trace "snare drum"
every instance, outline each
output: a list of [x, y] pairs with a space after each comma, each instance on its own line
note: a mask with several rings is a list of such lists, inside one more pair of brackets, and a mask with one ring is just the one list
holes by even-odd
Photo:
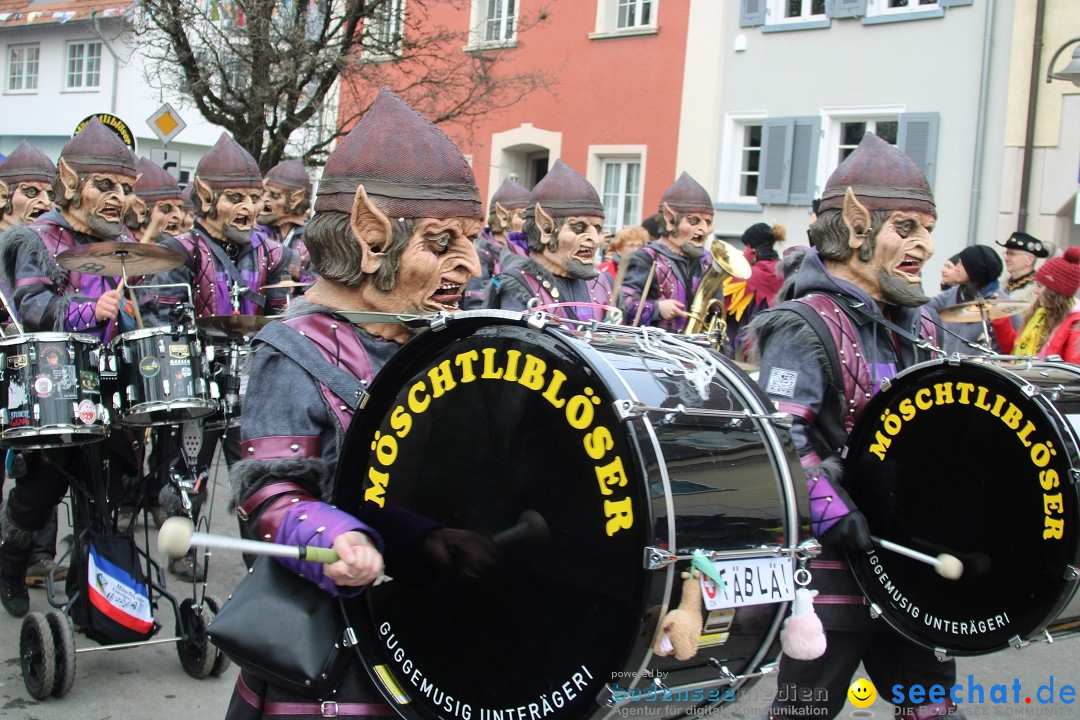
[[4, 446], [23, 449], [50, 448], [100, 441], [108, 435], [109, 416], [102, 404], [99, 365], [101, 343], [91, 336], [54, 332], [44, 332], [0, 338], [1, 360], [0, 397], [7, 397], [6, 405], [0, 413], [0, 438]]
[[114, 338], [110, 344], [110, 361], [115, 363], [118, 390], [114, 400], [121, 424], [140, 427], [176, 424], [208, 416], [216, 410], [218, 404], [211, 397], [208, 362], [203, 351], [202, 342], [194, 330], [161, 327], [131, 331]]
[[1080, 518], [1076, 483], [1080, 457], [1076, 426], [1080, 404], [1080, 367], [1058, 362], [992, 364], [984, 360], [935, 361], [909, 368], [871, 399], [850, 438], [845, 481], [853, 500], [866, 516], [873, 534], [930, 555], [950, 554], [960, 559], [965, 569], [958, 581], [939, 577], [932, 567], [880, 548], [850, 558], [855, 575], [870, 601], [891, 626], [917, 644], [952, 655], [978, 655], [1037, 638], [1060, 615], [1076, 590]]
[[[801, 473], [787, 432], [778, 427], [768, 398], [732, 362], [662, 331], [601, 326], [584, 335], [510, 313], [477, 312], [457, 314], [439, 329], [412, 338], [377, 375], [366, 405], [353, 421], [338, 466], [335, 505], [357, 511], [377, 528], [381, 521], [401, 529], [400, 515], [490, 537], [500, 547], [496, 567], [482, 577], [423, 573], [418, 584], [389, 556], [387, 572], [395, 579], [370, 588], [351, 610], [358, 615], [361, 655], [383, 681], [388, 699], [405, 718], [487, 720], [533, 712], [556, 718], [606, 718], [631, 694], [640, 697], [660, 675], [666, 688], [696, 692], [682, 699], [698, 705], [727, 699], [776, 660], [777, 633], [793, 589], [793, 549], [798, 539], [797, 501], [791, 472]], [[712, 553], [727, 586], [702, 585], [704, 629], [697, 658], [684, 662], [652, 653], [659, 619], [679, 602], [682, 572], [695, 548]]]
[[214, 432], [239, 427], [241, 422], [242, 398], [247, 386], [250, 344], [234, 341], [228, 345], [212, 345], [211, 373], [220, 395], [219, 401], [213, 414], [203, 420], [202, 426], [205, 431]]

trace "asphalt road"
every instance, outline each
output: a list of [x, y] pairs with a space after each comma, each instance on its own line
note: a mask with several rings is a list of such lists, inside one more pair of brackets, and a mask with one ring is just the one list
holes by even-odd
[[[224, 716], [237, 672], [232, 666], [221, 676], [195, 680], [184, 672], [174, 642], [147, 643], [133, 648], [106, 650], [81, 635], [76, 635], [76, 679], [69, 695], [36, 702], [27, 692], [22, 678], [19, 655], [19, 635], [22, 621], [0, 612], [0, 718], [26, 720], [212, 720]], [[958, 680], [963, 686], [966, 701], [968, 685], [983, 687], [984, 703], [964, 705], [967, 718], [998, 717], [1041, 717], [1080, 718], [1080, 704], [1062, 704], [1061, 692], [1065, 685], [1080, 689], [1080, 640], [1068, 640], [958, 660]], [[775, 692], [775, 678], [766, 678], [749, 690], [744, 698], [713, 715], [720, 720], [758, 720]], [[207, 585], [209, 592], [223, 601], [244, 573], [240, 555], [217, 551], [210, 559]], [[236, 536], [236, 522], [227, 512], [227, 480], [222, 469], [218, 474], [211, 518], [213, 532]], [[880, 697], [888, 688], [879, 688], [876, 703], [861, 711], [849, 703], [841, 714], [841, 718], [892, 718], [892, 707]], [[175, 637], [175, 616], [170, 603], [160, 601], [155, 619], [163, 626], [155, 641]], [[30, 610], [44, 612], [50, 609], [43, 590], [32, 589]], [[1039, 688], [1049, 684], [1053, 676], [1055, 703], [1039, 703]], [[168, 576], [167, 584], [171, 593], [187, 598], [191, 588]], [[1007, 703], [991, 703], [993, 685], [1007, 686]], [[664, 717], [664, 710], [654, 707], [650, 713], [625, 713], [624, 717]], [[149, 547], [156, 558], [156, 533], [151, 522]], [[1012, 702], [1015, 682], [1020, 681], [1019, 704]], [[1040, 695], [1047, 699], [1047, 688]]]

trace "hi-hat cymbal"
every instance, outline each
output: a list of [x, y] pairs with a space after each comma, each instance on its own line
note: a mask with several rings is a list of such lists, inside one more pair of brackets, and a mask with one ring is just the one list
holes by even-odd
[[254, 333], [274, 319], [266, 316], [244, 315], [216, 315], [197, 318], [195, 323], [199, 328], [211, 334], [230, 336], [242, 336]]
[[290, 288], [305, 287], [310, 286], [314, 282], [301, 282], [290, 280], [285, 280], [277, 283], [263, 286], [259, 289], [265, 290], [267, 289]]
[[986, 298], [953, 305], [939, 310], [940, 319], [944, 322], [964, 323], [975, 322], [982, 322], [985, 313], [986, 319], [991, 320], [1014, 316], [1023, 312], [1030, 307], [1030, 303], [1004, 298]]
[[101, 241], [78, 246], [62, 252], [56, 256], [57, 263], [65, 270], [95, 275], [116, 276], [126, 273], [130, 275], [148, 275], [173, 269], [184, 263], [184, 257], [182, 253], [160, 245], [133, 242]]

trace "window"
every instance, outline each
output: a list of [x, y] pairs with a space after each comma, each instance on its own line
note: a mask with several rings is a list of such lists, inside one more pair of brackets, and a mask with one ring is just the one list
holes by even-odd
[[768, 4], [766, 23], [770, 24], [821, 19], [825, 19], [825, 0], [771, 0]]
[[822, 158], [817, 175], [819, 185], [823, 186], [828, 177], [859, 143], [867, 132], [872, 132], [911, 158], [925, 174], [929, 182], [933, 185], [936, 162], [936, 141], [939, 115], [935, 113], [904, 113], [900, 107], [893, 106], [891, 110], [885, 107], [871, 108], [825, 108]]
[[375, 8], [373, 15], [366, 20], [368, 25], [367, 42], [365, 51], [368, 56], [383, 59], [392, 58], [400, 52], [404, 23], [404, 0], [385, 0]]
[[76, 42], [67, 44], [67, 58], [65, 82], [65, 89], [97, 89], [100, 84], [102, 42]]
[[602, 199], [605, 215], [605, 228], [615, 231], [624, 226], [638, 223], [640, 219], [641, 165], [640, 158], [609, 158], [601, 159]]
[[839, 122], [840, 139], [836, 159], [837, 165], [849, 156], [867, 132], [871, 132], [895, 147], [897, 143], [899, 127], [898, 117], [894, 119], [851, 121]]
[[762, 128], [761, 124], [747, 124], [740, 127], [742, 138], [739, 152], [740, 160], [738, 186], [738, 194], [740, 198], [757, 198], [760, 170]]
[[900, 13], [931, 9], [935, 9], [940, 6], [938, 0], [870, 0], [868, 8], [868, 14], [882, 14], [896, 12]]
[[483, 39], [484, 43], [503, 43], [514, 39], [515, 25], [515, 0], [486, 0], [487, 6], [486, 17], [484, 25]]
[[6, 87], [7, 92], [29, 92], [36, 91], [38, 87], [38, 73], [40, 48], [36, 45], [26, 45], [22, 46], [10, 46], [8, 57], [8, 79]]
[[652, 25], [652, 0], [618, 0], [617, 28], [621, 29], [641, 27]]

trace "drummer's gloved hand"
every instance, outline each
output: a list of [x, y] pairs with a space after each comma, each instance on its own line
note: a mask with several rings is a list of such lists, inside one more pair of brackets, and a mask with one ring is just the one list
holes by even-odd
[[827, 531], [822, 539], [824, 544], [836, 546], [842, 546], [850, 550], [866, 552], [872, 550], [872, 543], [866, 518], [859, 510], [853, 510], [841, 518]]
[[[832, 537], [844, 540], [850, 547], [864, 547], [861, 543], [865, 539], [865, 549], [870, 549], [869, 533], [864, 516], [859, 511], [840, 483], [843, 473], [843, 468], [838, 458], [828, 458], [818, 464], [806, 467], [811, 527], [815, 536], [828, 543]], [[839, 523], [852, 514], [858, 515], [858, 519], [851, 520], [835, 535], [831, 532]], [[853, 539], [857, 538], [860, 544], [852, 545], [847, 541], [849, 537]], [[860, 536], [853, 535], [861, 526], [863, 531]]]
[[439, 528], [429, 532], [424, 540], [423, 550], [429, 563], [438, 571], [455, 573], [466, 577], [475, 578], [482, 577], [496, 565], [498, 556], [498, 548], [490, 538], [471, 531], [458, 528]]

